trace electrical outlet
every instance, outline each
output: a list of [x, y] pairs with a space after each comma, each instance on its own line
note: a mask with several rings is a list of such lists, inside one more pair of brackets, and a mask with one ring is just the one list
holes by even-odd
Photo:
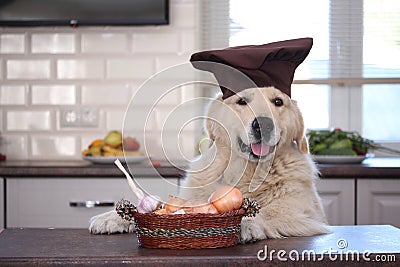
[[61, 116], [60, 121], [60, 126], [63, 127], [97, 127], [99, 123], [99, 113], [97, 109], [92, 107], [71, 107], [69, 108], [65, 108], [61, 109], [60, 116]]

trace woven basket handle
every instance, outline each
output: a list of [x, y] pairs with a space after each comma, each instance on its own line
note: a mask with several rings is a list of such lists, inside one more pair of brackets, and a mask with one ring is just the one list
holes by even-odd
[[134, 219], [134, 215], [137, 211], [137, 209], [135, 205], [128, 200], [127, 200], [122, 199], [117, 202], [115, 207], [117, 214], [125, 220], [129, 221], [133, 221]]
[[245, 211], [245, 212], [244, 216], [249, 217], [255, 217], [257, 213], [259, 213], [260, 208], [261, 208], [259, 204], [254, 200], [249, 198], [244, 198], [244, 200], [242, 206], [242, 207]]

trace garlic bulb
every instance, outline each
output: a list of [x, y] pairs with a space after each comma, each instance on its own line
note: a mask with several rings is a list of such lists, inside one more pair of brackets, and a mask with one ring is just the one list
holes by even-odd
[[137, 187], [134, 182], [132, 178], [125, 169], [122, 165], [118, 158], [114, 162], [117, 167], [124, 173], [127, 179], [129, 185], [131, 189], [135, 194], [137, 197], [139, 201], [139, 203], [137, 207], [138, 212], [143, 213], [148, 213], [152, 212], [160, 207], [162, 202], [160, 197], [151, 195], [149, 196], [145, 196], [142, 190]]
[[147, 196], [145, 197], [141, 200], [140, 201], [137, 207], [138, 212], [143, 213], [148, 213], [152, 212], [160, 207], [162, 203], [161, 198], [158, 196], [150, 195], [152, 196]]

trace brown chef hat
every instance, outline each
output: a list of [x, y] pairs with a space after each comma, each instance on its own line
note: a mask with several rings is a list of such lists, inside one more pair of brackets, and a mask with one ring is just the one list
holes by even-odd
[[[223, 99], [230, 97], [236, 93], [249, 88], [247, 86], [248, 82], [243, 82], [238, 75], [232, 75], [232, 71], [227, 71], [227, 68], [220, 68], [221, 64], [227, 65], [243, 73], [248, 77], [259, 87], [273, 86], [290, 96], [291, 86], [293, 79], [295, 70], [304, 60], [310, 52], [313, 42], [313, 38], [302, 38], [300, 39], [289, 40], [260, 45], [255, 45], [232, 47], [220, 50], [216, 50], [204, 51], [193, 54], [190, 60], [193, 66], [197, 69], [208, 71], [214, 74], [218, 82], [223, 94]], [[220, 64], [210, 64], [210, 62], [218, 63]]]

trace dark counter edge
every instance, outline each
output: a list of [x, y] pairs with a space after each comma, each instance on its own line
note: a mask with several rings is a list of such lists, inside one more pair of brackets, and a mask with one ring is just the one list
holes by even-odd
[[320, 178], [400, 178], [400, 158], [372, 158], [364, 160], [362, 164], [317, 164], [318, 169], [320, 173]]
[[[122, 173], [117, 167], [112, 164], [95, 164], [83, 161], [54, 161], [50, 162], [40, 161], [6, 161], [0, 163], [0, 177], [22, 177], [27, 178], [32, 177], [65, 177], [78, 178], [94, 177], [99, 178], [120, 177], [124, 177]], [[378, 158], [365, 160], [362, 164], [317, 164], [321, 178], [400, 178], [400, 158]], [[165, 164], [157, 167], [153, 167], [145, 164], [131, 164], [129, 167], [125, 166], [135, 177], [152, 177], [177, 178], [184, 177], [186, 172], [186, 167], [176, 167]]]
[[[98, 178], [121, 177], [125, 177], [123, 173], [113, 164], [95, 164], [78, 161], [69, 161], [61, 162], [55, 161], [51, 162], [27, 161], [22, 161], [20, 162], [4, 162], [0, 163], [0, 177], [64, 177], [81, 178], [94, 177]], [[160, 176], [166, 178], [184, 177], [185, 171], [184, 167], [164, 166], [153, 167], [145, 164], [139, 164], [129, 165], [123, 164], [126, 169], [134, 176], [139, 177], [156, 177]]]

